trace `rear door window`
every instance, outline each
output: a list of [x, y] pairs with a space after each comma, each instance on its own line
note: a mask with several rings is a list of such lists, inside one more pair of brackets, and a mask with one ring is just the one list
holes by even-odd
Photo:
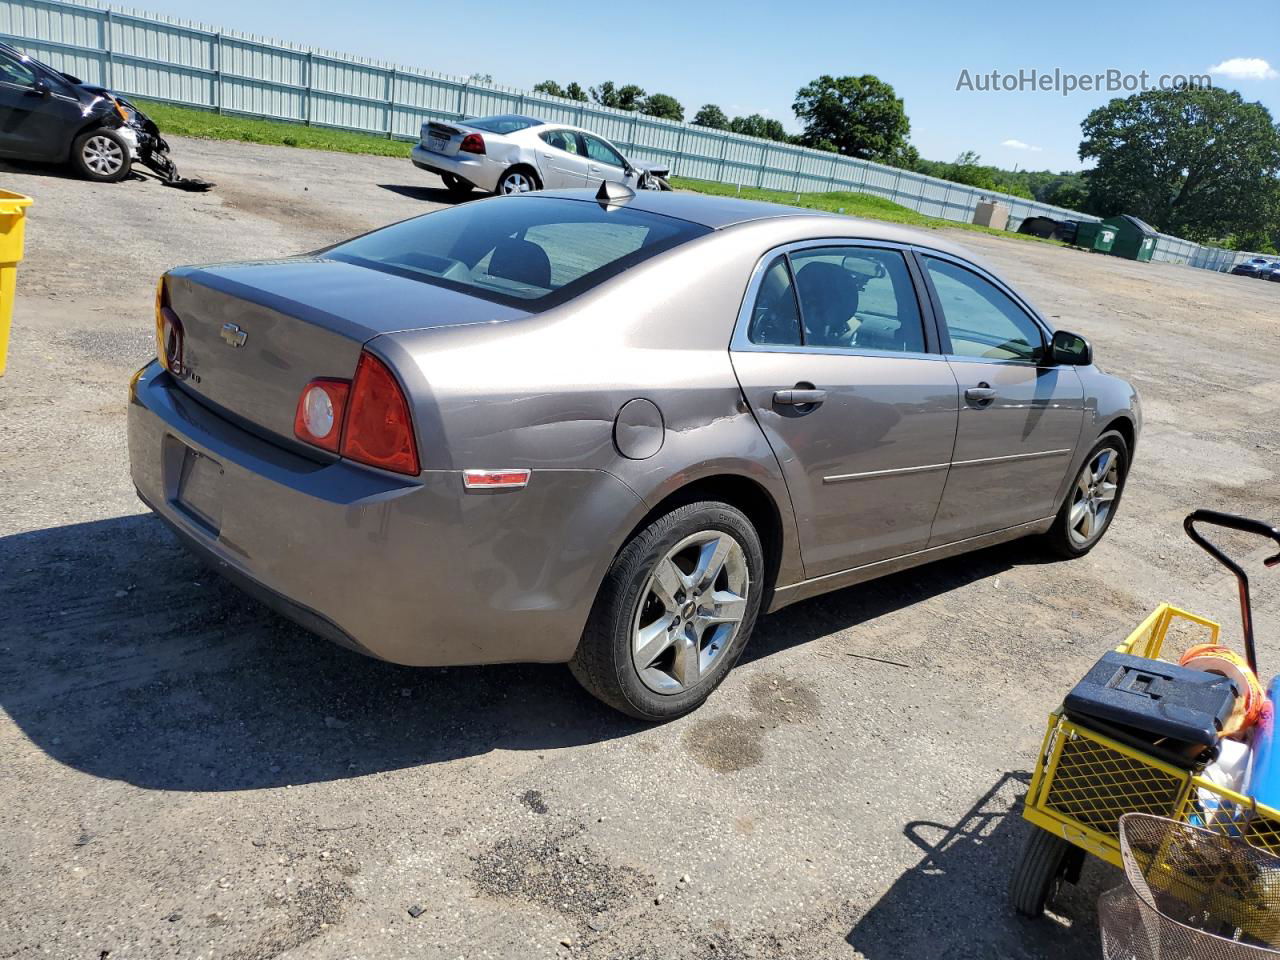
[[800, 305], [805, 346], [904, 353], [926, 353], [922, 316], [911, 277], [904, 256], [900, 251], [857, 246], [839, 246], [801, 250], [792, 253], [790, 259]]
[[576, 156], [581, 156], [578, 138], [572, 131], [554, 129], [541, 132], [538, 136], [549, 146]]

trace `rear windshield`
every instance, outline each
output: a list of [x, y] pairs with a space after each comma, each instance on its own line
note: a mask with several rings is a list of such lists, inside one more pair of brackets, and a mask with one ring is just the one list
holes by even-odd
[[469, 293], [493, 301], [536, 310], [561, 304], [632, 266], [684, 242], [710, 232], [710, 227], [621, 207], [604, 207], [595, 201], [527, 196], [467, 203], [389, 226], [333, 247], [324, 254], [330, 258]]
[[542, 121], [532, 118], [516, 115], [499, 115], [490, 117], [479, 118], [462, 121], [464, 125], [485, 131], [500, 134], [507, 134], [541, 124]]

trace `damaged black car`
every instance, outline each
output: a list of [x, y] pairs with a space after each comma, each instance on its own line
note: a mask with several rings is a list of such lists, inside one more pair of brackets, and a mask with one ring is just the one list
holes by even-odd
[[84, 177], [99, 182], [117, 182], [129, 177], [136, 164], [148, 168], [165, 184], [203, 190], [211, 185], [201, 181], [181, 180], [168, 153], [169, 148], [153, 121], [123, 97], [99, 86], [82, 83], [78, 78], [56, 71], [6, 44], [0, 42], [0, 157], [70, 164]]

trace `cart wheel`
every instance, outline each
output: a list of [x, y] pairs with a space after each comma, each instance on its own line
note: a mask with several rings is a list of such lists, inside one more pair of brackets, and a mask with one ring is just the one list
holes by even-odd
[[1066, 840], [1039, 827], [1033, 827], [1024, 844], [1021, 858], [1013, 873], [1009, 889], [1010, 900], [1015, 910], [1022, 915], [1033, 918], [1042, 916], [1046, 905], [1053, 899], [1071, 864], [1070, 854], [1076, 849]]

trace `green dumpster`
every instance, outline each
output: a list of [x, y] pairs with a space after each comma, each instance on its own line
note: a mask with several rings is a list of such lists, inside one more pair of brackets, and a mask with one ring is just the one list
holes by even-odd
[[1111, 255], [1142, 262], [1150, 262], [1155, 250], [1157, 238], [1157, 231], [1139, 218], [1128, 215], [1120, 215], [1105, 219], [1103, 223], [1114, 228], [1116, 232], [1116, 239], [1110, 251]]
[[1075, 245], [1090, 250], [1107, 253], [1111, 251], [1116, 238], [1115, 228], [1106, 223], [1092, 222], [1081, 222], [1077, 231]]

